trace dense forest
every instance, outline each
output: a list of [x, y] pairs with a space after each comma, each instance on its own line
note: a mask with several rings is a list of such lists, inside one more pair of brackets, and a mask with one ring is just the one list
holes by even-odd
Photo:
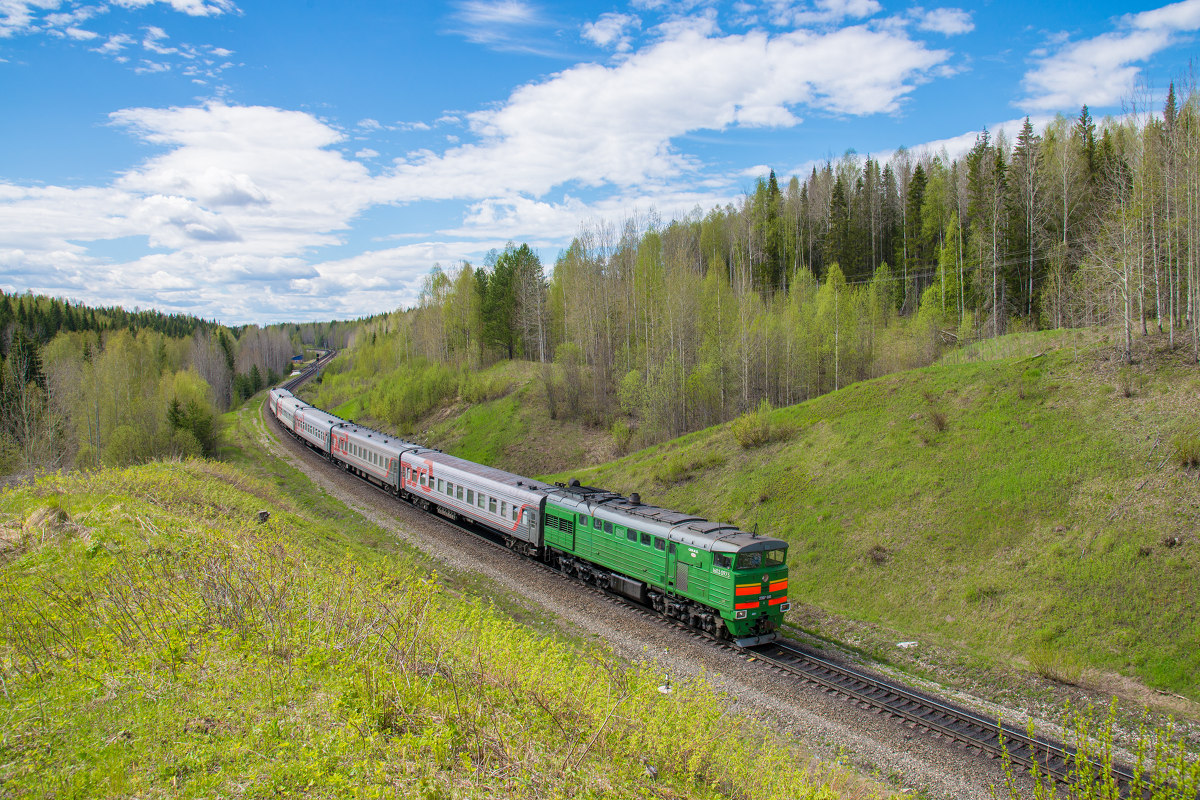
[[[484, 264], [435, 268], [425, 281], [418, 307], [374, 322], [360, 344], [360, 357], [375, 370], [397, 362], [467, 368], [517, 356], [543, 363], [549, 411], [613, 427], [615, 436], [648, 443], [731, 418], [763, 403], [790, 404], [871, 376], [933, 362], [946, 348], [1019, 330], [1114, 325], [1124, 359], [1134, 358], [1134, 337], [1160, 331], [1169, 347], [1200, 354], [1200, 98], [1194, 88], [1181, 98], [1173, 85], [1161, 109], [1135, 108], [1120, 119], [1093, 120], [1085, 105], [1076, 119], [1059, 117], [1038, 132], [1028, 119], [1014, 142], [984, 129], [966, 156], [899, 150], [886, 163], [851, 152], [782, 183], [772, 171], [737, 203], [664, 223], [653, 214], [626, 220], [623, 226], [599, 222], [582, 229], [554, 264], [548, 281], [538, 257], [526, 244], [491, 253]], [[383, 401], [369, 412], [393, 422], [390, 406]]]
[[52, 297], [0, 294], [0, 473], [9, 475], [49, 469], [127, 464], [161, 456], [212, 455], [216, 446], [215, 417], [288, 373], [292, 357], [307, 348], [345, 347], [363, 321], [230, 328], [194, 317], [114, 308], [91, 308]]
[[1160, 109], [1131, 102], [1130, 114], [1096, 123], [1085, 106], [1075, 119], [1059, 117], [1038, 131], [1028, 119], [1014, 141], [984, 129], [966, 155], [899, 150], [885, 162], [851, 152], [781, 183], [773, 171], [736, 203], [665, 222], [653, 214], [585, 226], [554, 262], [551, 273], [527, 244], [492, 252], [481, 265], [436, 266], [426, 277], [417, 307], [355, 322], [232, 328], [186, 316], [92, 308], [49, 298], [0, 294], [0, 392], [3, 426], [0, 456], [5, 472], [132, 461], [154, 455], [212, 452], [212, 418], [278, 378], [303, 348], [357, 344], [354, 364], [343, 362], [331, 370], [397, 377], [373, 393], [364, 412], [403, 427], [445, 398], [491, 392], [471, 377], [478, 367], [513, 357], [539, 362], [550, 415], [609, 427], [621, 445], [646, 444], [733, 418], [763, 404], [787, 405], [884, 373], [932, 363], [948, 348], [1020, 330], [1113, 325], [1125, 360], [1134, 358], [1136, 337], [1159, 332], [1168, 345], [1200, 358], [1200, 97], [1194, 87], [1178, 95], [1173, 85]]

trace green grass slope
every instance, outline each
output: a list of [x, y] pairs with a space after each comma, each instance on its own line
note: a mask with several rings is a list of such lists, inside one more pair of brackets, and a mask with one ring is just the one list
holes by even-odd
[[503, 361], [478, 371], [426, 364], [409, 364], [383, 369], [353, 352], [340, 357], [318, 385], [302, 387], [302, 398], [337, 415], [389, 431], [458, 456], [522, 474], [533, 475], [609, 460], [617, 455], [617, 449], [608, 430], [583, 425], [578, 419], [550, 419], [540, 364], [521, 361]]
[[[0, 796], [9, 797], [593, 797], [854, 797], [857, 790], [814, 785], [803, 754], [767, 731], [724, 713], [726, 701], [700, 680], [661, 695], [657, 671], [621, 663], [604, 650], [571, 642], [544, 624], [527, 628], [463, 588], [487, 582], [444, 575], [274, 460], [261, 460], [252, 448], [225, 450], [240, 466], [192, 461], [51, 477], [0, 494]], [[236, 441], [253, 442], [262, 437], [256, 408], [234, 418]]]
[[604, 465], [557, 474], [623, 492], [639, 491], [646, 501], [733, 522], [790, 541], [792, 621], [835, 636], [844, 620], [871, 622], [889, 636], [947, 647], [985, 663], [1030, 666], [1046, 675], [1074, 682], [1092, 671], [1134, 676], [1148, 685], [1200, 697], [1200, 530], [1200, 476], [1175, 453], [1200, 419], [1200, 373], [1181, 356], [1158, 354], [1130, 371], [1113, 362], [1109, 349], [1069, 347], [1030, 357], [944, 365], [875, 379], [767, 416], [771, 442], [745, 450], [734, 436], [735, 423], [704, 430]]

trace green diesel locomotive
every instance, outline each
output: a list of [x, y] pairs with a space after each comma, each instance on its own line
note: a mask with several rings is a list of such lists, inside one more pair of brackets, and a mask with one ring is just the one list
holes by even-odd
[[787, 609], [787, 543], [779, 539], [761, 536], [684, 513], [643, 504], [636, 492], [629, 497], [573, 482], [548, 490], [544, 514], [544, 557], [563, 571], [609, 589], [710, 634], [748, 646], [773, 640]]

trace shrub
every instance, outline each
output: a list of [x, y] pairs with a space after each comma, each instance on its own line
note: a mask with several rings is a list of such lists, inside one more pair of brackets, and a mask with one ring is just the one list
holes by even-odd
[[619, 453], [626, 453], [635, 431], [625, 419], [619, 418], [613, 422], [610, 430]]
[[1181, 467], [1186, 468], [1200, 466], [1200, 428], [1192, 426], [1175, 435], [1172, 441], [1172, 450], [1174, 458]]
[[1034, 672], [1048, 680], [1067, 685], [1078, 685], [1082, 674], [1082, 669], [1075, 659], [1048, 646], [1040, 646], [1030, 651], [1027, 655], [1030, 665]]
[[764, 398], [761, 402], [757, 410], [744, 414], [731, 424], [731, 431], [735, 439], [743, 449], [751, 449], [765, 444], [771, 441], [771, 428], [770, 415], [772, 407], [769, 401]]
[[129, 425], [121, 425], [114, 430], [103, 451], [103, 463], [108, 466], [125, 466], [135, 463], [146, 456], [146, 450], [140, 433]]
[[867, 556], [870, 561], [876, 565], [881, 565], [885, 564], [890, 560], [891, 552], [885, 547], [879, 544], [874, 544], [867, 552]]

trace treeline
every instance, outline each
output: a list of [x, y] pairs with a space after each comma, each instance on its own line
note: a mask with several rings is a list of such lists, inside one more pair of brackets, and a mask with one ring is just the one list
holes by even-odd
[[523, 244], [491, 255], [481, 267], [434, 268], [415, 307], [369, 326], [371, 341], [384, 335], [401, 360], [472, 366], [514, 356], [542, 362], [549, 411], [611, 426], [619, 440], [649, 442], [732, 418], [762, 403], [789, 404], [874, 375], [933, 362], [945, 348], [1018, 330], [1095, 325], [1120, 325], [1125, 358], [1132, 358], [1134, 333], [1161, 330], [1169, 342], [1200, 357], [1200, 99], [1193, 89], [1181, 100], [1172, 88], [1160, 113], [1138, 107], [1128, 116], [1096, 123], [1085, 106], [1076, 119], [1058, 118], [1037, 132], [1028, 119], [1014, 142], [985, 130], [965, 156], [899, 150], [887, 163], [850, 153], [781, 184], [773, 172], [737, 203], [664, 223], [652, 215], [625, 221], [623, 228], [600, 222], [582, 230], [545, 278], [538, 256]]
[[0, 474], [100, 465], [121, 465], [164, 456], [212, 455], [218, 442], [215, 417], [288, 374], [293, 356], [311, 348], [346, 347], [364, 321], [314, 323], [230, 328], [194, 317], [110, 308], [99, 309], [39, 295], [0, 295]]
[[207, 331], [217, 327], [218, 323], [183, 314], [164, 314], [155, 310], [136, 310], [131, 312], [119, 307], [90, 307], [67, 300], [28, 293], [20, 294], [0, 292], [0, 330], [10, 335], [15, 325], [40, 345], [47, 343], [60, 332], [73, 332], [119, 330], [125, 329], [154, 331], [175, 338], [189, 336], [198, 331]]

